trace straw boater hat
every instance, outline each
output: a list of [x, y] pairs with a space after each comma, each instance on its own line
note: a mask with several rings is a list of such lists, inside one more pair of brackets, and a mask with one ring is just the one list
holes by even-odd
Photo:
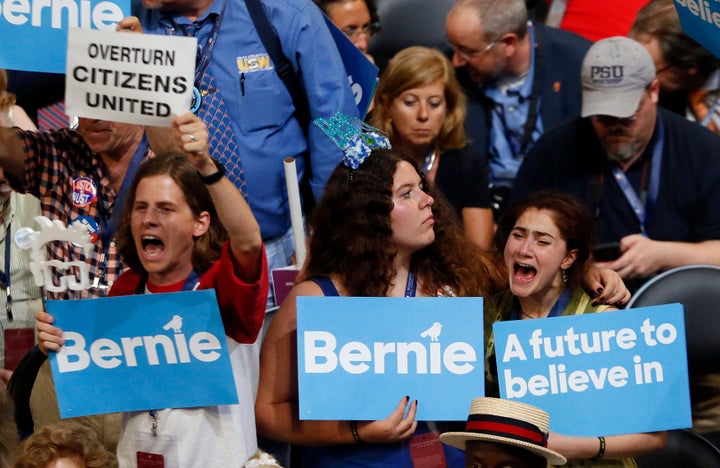
[[536, 407], [516, 401], [495, 398], [483, 397], [472, 400], [470, 411], [466, 425], [466, 432], [449, 432], [440, 435], [441, 442], [465, 451], [466, 441], [486, 441], [510, 445], [526, 449], [544, 458], [552, 465], [562, 465], [567, 462], [566, 458], [558, 453], [547, 448], [547, 441], [549, 421], [548, 413]]

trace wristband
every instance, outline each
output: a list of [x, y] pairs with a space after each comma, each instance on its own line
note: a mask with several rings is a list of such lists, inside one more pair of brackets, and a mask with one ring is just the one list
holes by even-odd
[[206, 185], [210, 185], [215, 183], [219, 181], [226, 173], [226, 169], [224, 165], [214, 158], [212, 160], [218, 171], [214, 173], [207, 176], [202, 175], [199, 171], [197, 172], [200, 179], [202, 183]]
[[606, 444], [605, 437], [603, 436], [599, 436], [598, 439], [600, 444], [598, 452], [596, 456], [591, 459], [591, 460], [596, 461], [602, 459], [605, 453], [606, 448]]
[[357, 421], [354, 420], [350, 422], [350, 427], [353, 438], [357, 444], [359, 444], [363, 443], [363, 442], [359, 435], [357, 427]]

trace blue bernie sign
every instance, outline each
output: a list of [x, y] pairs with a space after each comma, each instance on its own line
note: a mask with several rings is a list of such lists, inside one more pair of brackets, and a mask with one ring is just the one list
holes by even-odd
[[326, 15], [325, 20], [332, 35], [343, 61], [348, 77], [349, 83], [355, 98], [356, 105], [362, 118], [366, 115], [373, 98], [378, 81], [378, 75], [379, 69], [369, 60], [365, 56], [345, 35], [341, 30], [337, 28]]
[[[48, 301], [47, 308], [64, 334], [65, 344], [58, 353], [50, 352], [50, 360], [62, 418], [114, 412], [234, 404], [238, 402], [226, 341], [214, 290], [79, 300]], [[202, 385], [188, 385], [188, 382], [202, 382]]]
[[674, 0], [675, 7], [678, 13], [683, 31], [689, 36], [717, 57], [720, 57], [720, 5], [717, 1], [697, 0]]
[[468, 404], [473, 398], [484, 395], [483, 298], [380, 298], [358, 297], [297, 297], [297, 334], [300, 419], [317, 420], [381, 420], [389, 416], [405, 395], [418, 402], [417, 420], [466, 420]]
[[569, 435], [589, 436], [636, 433], [691, 427], [691, 417], [683, 309], [681, 303], [585, 315], [556, 317], [537, 320], [521, 320], [495, 323], [496, 356], [501, 396], [531, 404], [546, 410], [550, 415], [550, 430]]
[[67, 36], [69, 27], [85, 29], [115, 29], [116, 24], [123, 18], [130, 16], [130, 0], [0, 0], [0, 43], [4, 45], [0, 51], [0, 68], [65, 74], [66, 68]]

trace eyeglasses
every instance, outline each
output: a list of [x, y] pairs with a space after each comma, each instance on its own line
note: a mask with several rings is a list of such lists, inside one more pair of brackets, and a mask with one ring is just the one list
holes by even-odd
[[499, 41], [493, 41], [489, 43], [486, 47], [480, 50], [476, 50], [467, 48], [463, 46], [457, 46], [453, 44], [448, 41], [449, 47], [465, 61], [469, 61], [473, 58], [476, 58], [481, 56], [487, 52], [496, 45]]
[[379, 23], [375, 22], [367, 24], [360, 28], [355, 27], [347, 28], [342, 30], [343, 34], [345, 34], [348, 39], [353, 40], [357, 38], [361, 35], [365, 35], [368, 39], [374, 34], [380, 31], [380, 27]]

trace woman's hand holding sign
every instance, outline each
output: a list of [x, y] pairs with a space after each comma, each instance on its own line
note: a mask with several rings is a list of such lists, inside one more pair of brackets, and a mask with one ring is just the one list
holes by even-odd
[[34, 314], [37, 321], [38, 341], [38, 346], [41, 351], [47, 355], [49, 350], [58, 352], [64, 343], [63, 333], [61, 329], [53, 325], [55, 317], [43, 311], [39, 311]]
[[393, 443], [409, 439], [413, 434], [417, 426], [417, 422], [415, 418], [417, 410], [417, 400], [410, 402], [409, 396], [404, 396], [395, 409], [386, 420], [361, 423], [357, 425], [357, 434], [362, 442], [375, 443]]

